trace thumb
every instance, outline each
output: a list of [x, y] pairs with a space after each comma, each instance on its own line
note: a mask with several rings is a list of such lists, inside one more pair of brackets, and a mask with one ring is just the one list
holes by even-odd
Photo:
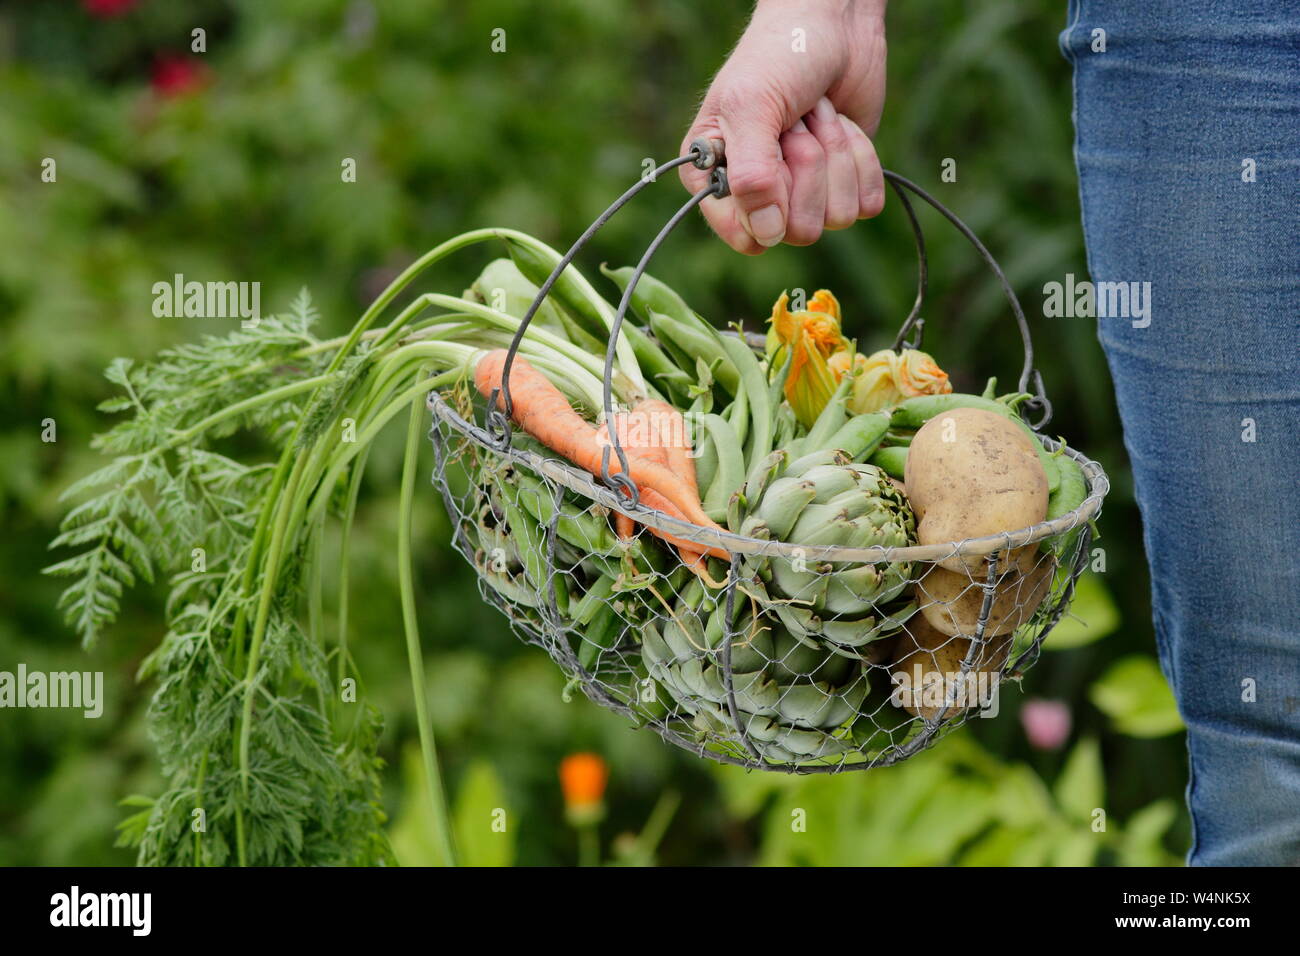
[[[730, 195], [722, 199], [707, 199], [700, 209], [716, 232], [732, 247], [747, 254], [755, 254], [780, 242], [785, 234], [789, 203], [789, 175], [781, 158], [779, 137], [786, 124], [779, 112], [766, 105], [768, 99], [751, 91], [724, 93], [731, 85], [724, 80], [712, 88], [683, 142], [683, 153], [695, 138], [722, 138], [725, 144], [727, 174]], [[681, 177], [688, 190], [695, 192], [707, 184], [709, 174], [688, 165], [681, 168]]]

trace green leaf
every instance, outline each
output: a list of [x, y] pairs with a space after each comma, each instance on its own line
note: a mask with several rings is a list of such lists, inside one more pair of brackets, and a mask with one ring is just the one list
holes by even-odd
[[1065, 832], [1060, 836], [1051, 853], [1051, 865], [1063, 867], [1081, 867], [1094, 865], [1098, 851], [1102, 848], [1104, 835], [1090, 830], [1071, 829]]
[[1095, 738], [1085, 738], [1079, 742], [1071, 753], [1053, 789], [1057, 804], [1066, 815], [1077, 821], [1091, 822], [1093, 811], [1103, 805], [1105, 794], [1104, 778], [1099, 744]]
[[1125, 827], [1120, 847], [1120, 864], [1128, 866], [1159, 866], [1175, 864], [1176, 860], [1163, 849], [1162, 842], [1164, 836], [1177, 818], [1178, 810], [1173, 800], [1163, 799], [1154, 802], [1133, 815]]
[[463, 865], [486, 867], [507, 867], [513, 864], [515, 856], [515, 820], [507, 813], [504, 788], [493, 766], [485, 760], [478, 760], [470, 765], [461, 784], [452, 813], [457, 852]]
[[1119, 609], [1099, 576], [1093, 573], [1085, 573], [1077, 580], [1074, 598], [1069, 611], [1048, 634], [1043, 646], [1047, 650], [1067, 650], [1087, 645], [1107, 636], [1117, 629], [1121, 621]]
[[[515, 818], [505, 812], [506, 802], [503, 785], [491, 764], [485, 761], [476, 761], [469, 766], [458, 791], [452, 814], [452, 823], [459, 863], [472, 866], [511, 866], [516, 852]], [[412, 742], [403, 748], [401, 764], [402, 776], [402, 805], [389, 832], [390, 843], [402, 866], [437, 866], [446, 865], [438, 846], [429, 793], [418, 744]], [[493, 826], [496, 819], [502, 819], [505, 829]]]
[[1173, 695], [1154, 658], [1148, 655], [1133, 655], [1115, 662], [1089, 690], [1089, 697], [1095, 706], [1110, 717], [1115, 730], [1134, 737], [1152, 738], [1170, 734], [1184, 728]]

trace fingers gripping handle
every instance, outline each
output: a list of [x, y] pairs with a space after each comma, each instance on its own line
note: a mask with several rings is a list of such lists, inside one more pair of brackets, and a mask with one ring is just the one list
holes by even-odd
[[692, 141], [689, 154], [695, 167], [702, 170], [712, 170], [710, 181], [713, 197], [724, 198], [730, 194], [726, 171], [725, 142], [719, 138], [698, 138]]

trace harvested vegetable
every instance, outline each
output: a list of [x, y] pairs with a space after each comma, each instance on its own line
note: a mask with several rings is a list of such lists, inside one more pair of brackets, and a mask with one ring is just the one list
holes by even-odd
[[[984, 632], [986, 638], [1008, 634], [1028, 622], [1048, 593], [1055, 569], [1055, 561], [1032, 548], [1021, 548], [1017, 554], [1017, 562], [997, 579], [993, 588], [994, 594]], [[940, 565], [932, 565], [915, 585], [915, 599], [925, 620], [937, 630], [947, 635], [973, 636], [976, 632], [985, 597], [984, 587], [965, 572], [954, 572]]]
[[[594, 427], [578, 414], [554, 385], [524, 359], [516, 357], [511, 369], [511, 390], [512, 416], [525, 431], [576, 465], [596, 475], [601, 473], [603, 451]], [[658, 492], [678, 509], [687, 520], [705, 527], [719, 528], [703, 511], [697, 495], [687, 482], [664, 466], [646, 458], [633, 455], [628, 457], [628, 472], [638, 485]], [[500, 388], [507, 352], [503, 349], [489, 353], [479, 360], [475, 370], [475, 385], [486, 398]], [[611, 474], [619, 473], [623, 466], [612, 454], [609, 469]], [[720, 557], [727, 557], [726, 551], [714, 548], [709, 551]], [[505, 411], [505, 397], [498, 394], [498, 407]]]
[[[1025, 528], [1044, 520], [1048, 498], [1047, 480], [1032, 440], [1003, 416], [979, 408], [956, 408], [931, 419], [917, 433], [908, 450], [904, 480], [911, 505], [918, 516], [917, 539], [922, 544], [957, 542]], [[981, 553], [952, 555], [938, 562], [950, 570], [966, 574], [979, 574], [984, 564]], [[999, 574], [1014, 562], [1014, 555], [1001, 554], [998, 563]], [[999, 548], [996, 544], [985, 548], [988, 553]]]
[[890, 677], [894, 685], [890, 700], [893, 704], [930, 723], [953, 718], [966, 709], [984, 703], [995, 689], [999, 674], [1009, 655], [1012, 643], [1010, 637], [1001, 637], [979, 648], [969, 670], [963, 677], [961, 665], [971, 650], [972, 642], [968, 638], [950, 636], [934, 628], [925, 617], [916, 616], [909, 621], [896, 641]]

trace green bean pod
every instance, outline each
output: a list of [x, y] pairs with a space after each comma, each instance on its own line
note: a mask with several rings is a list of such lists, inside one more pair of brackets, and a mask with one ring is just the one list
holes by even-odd
[[882, 412], [872, 412], [852, 416], [829, 440], [828, 447], [844, 451], [854, 461], [863, 461], [872, 454], [886, 436], [889, 424], [889, 416]]
[[703, 495], [703, 509], [715, 521], [725, 521], [727, 506], [732, 495], [745, 480], [745, 464], [741, 444], [731, 423], [720, 415], [710, 414], [701, 417], [700, 422], [708, 432], [713, 446], [717, 452], [718, 463], [716, 471]]
[[701, 359], [714, 367], [716, 381], [733, 397], [739, 388], [740, 372], [720, 341], [721, 336], [711, 328], [707, 331], [697, 325], [692, 325], [651, 309], [650, 314], [650, 328], [661, 341], [671, 342], [679, 350], [688, 356]]
[[[1072, 457], [1062, 453], [1054, 458], [1061, 481], [1058, 489], [1049, 496], [1046, 519], [1051, 520], [1070, 513], [1079, 507], [1087, 497], [1087, 482], [1081, 467]], [[1082, 525], [1043, 542], [1043, 547], [1062, 557], [1068, 554], [1082, 529]]]
[[[559, 276], [549, 292], [549, 298], [562, 310], [568, 313], [581, 329], [598, 341], [607, 340], [609, 331], [599, 310], [583, 293], [574, 275], [576, 268], [570, 264]], [[553, 270], [553, 264], [545, 259], [533, 248], [511, 239], [506, 239], [507, 248], [512, 259], [526, 278], [540, 288], [546, 281]]]
[[868, 463], [878, 467], [890, 476], [901, 481], [905, 476], [905, 470], [908, 448], [904, 446], [885, 446], [877, 449], [868, 459]]
[[720, 337], [724, 348], [732, 358], [739, 370], [741, 378], [740, 391], [748, 400], [751, 426], [747, 440], [746, 464], [751, 464], [766, 457], [772, 449], [772, 439], [774, 426], [773, 411], [769, 389], [763, 367], [753, 351], [741, 337], [725, 335]]

